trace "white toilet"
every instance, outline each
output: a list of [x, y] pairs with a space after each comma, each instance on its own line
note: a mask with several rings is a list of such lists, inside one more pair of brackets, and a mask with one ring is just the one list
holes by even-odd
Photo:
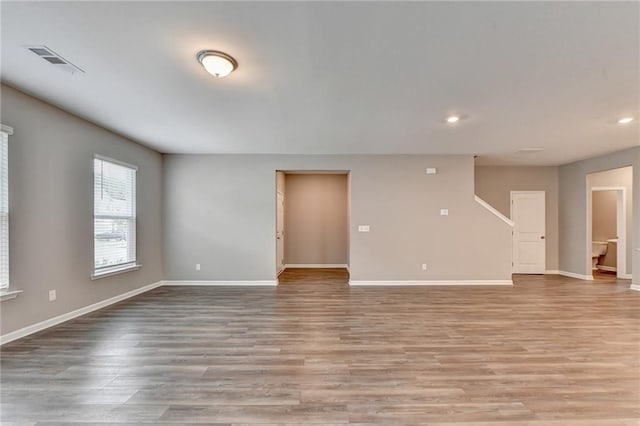
[[597, 269], [596, 265], [597, 265], [599, 257], [605, 255], [607, 251], [607, 249], [608, 243], [606, 242], [592, 241], [592, 269], [595, 270]]

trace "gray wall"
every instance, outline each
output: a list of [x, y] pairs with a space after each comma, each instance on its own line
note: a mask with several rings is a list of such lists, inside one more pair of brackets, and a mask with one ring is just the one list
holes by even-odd
[[[13, 89], [3, 85], [1, 95], [2, 123], [14, 127], [14, 135], [9, 138], [10, 253], [10, 283], [12, 288], [25, 290], [18, 298], [2, 302], [1, 311], [1, 333], [5, 334], [163, 279], [161, 201], [162, 155]], [[89, 278], [93, 270], [93, 157], [95, 153], [121, 160], [138, 166], [138, 225], [137, 259], [144, 266], [139, 270], [93, 281]], [[48, 302], [48, 291], [52, 289], [57, 289], [57, 301]]]
[[[626, 254], [626, 271], [623, 273], [631, 273], [633, 262], [633, 182], [633, 167], [623, 167], [590, 174], [587, 177], [587, 185], [589, 189], [588, 197], [592, 197], [591, 188], [599, 186], [621, 186], [626, 188], [626, 235], [627, 239]], [[588, 224], [592, 222], [591, 211], [590, 209], [587, 219]], [[587, 198], [587, 203], [592, 203], [592, 198]], [[591, 234], [588, 238], [592, 241], [595, 240]], [[614, 234], [612, 238], [616, 236], [614, 232]]]
[[285, 227], [285, 264], [348, 264], [348, 176], [344, 174], [286, 174]]
[[546, 209], [546, 270], [559, 270], [559, 263], [558, 194], [558, 167], [519, 167], [497, 166], [477, 166], [475, 170], [475, 186], [476, 194], [506, 216], [510, 218], [510, 191], [545, 191], [546, 195], [545, 205]]
[[[631, 246], [635, 249], [640, 248], [640, 146], [629, 149], [598, 157], [571, 163], [560, 167], [559, 174], [559, 194], [561, 202], [559, 212], [560, 246], [560, 269], [566, 271], [585, 275], [590, 274], [590, 266], [587, 261], [587, 175], [596, 172], [633, 165], [633, 190], [632, 239]], [[640, 284], [640, 254], [639, 250], [634, 250], [632, 269], [634, 271], [633, 284]]]
[[[286, 155], [166, 155], [164, 164], [165, 264], [166, 278], [172, 280], [275, 280], [275, 170], [351, 170], [350, 265], [352, 280], [503, 280], [511, 278], [511, 228], [474, 201], [474, 164], [472, 156], [397, 156], [375, 155], [366, 156]], [[370, 224], [371, 233], [357, 233], [358, 224]], [[438, 167], [438, 174], [430, 177], [425, 174], [425, 167]], [[449, 216], [440, 216], [440, 208], [449, 208]], [[428, 265], [428, 271], [421, 271], [422, 262]], [[203, 265], [200, 271], [195, 270], [195, 263]]]
[[609, 239], [617, 238], [617, 191], [594, 191], [592, 194], [592, 240], [605, 242]]

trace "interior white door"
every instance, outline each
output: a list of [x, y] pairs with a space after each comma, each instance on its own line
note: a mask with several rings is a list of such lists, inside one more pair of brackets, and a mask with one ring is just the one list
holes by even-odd
[[277, 192], [276, 220], [276, 257], [278, 273], [280, 273], [284, 268], [284, 196], [282, 192]]
[[513, 273], [528, 274], [544, 274], [546, 265], [545, 218], [545, 191], [511, 191], [511, 218], [514, 223], [513, 234]]

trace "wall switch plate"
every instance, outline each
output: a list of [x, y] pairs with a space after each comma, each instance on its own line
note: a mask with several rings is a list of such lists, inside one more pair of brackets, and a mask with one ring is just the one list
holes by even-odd
[[426, 174], [429, 175], [433, 175], [437, 174], [437, 169], [435, 168], [426, 168]]
[[201, 270], [201, 266], [199, 263], [195, 265], [195, 269], [196, 271], [200, 271]]
[[443, 216], [448, 216], [449, 214], [449, 210], [447, 209], [441, 209], [440, 211], [440, 215]]
[[49, 301], [55, 301], [57, 298], [57, 294], [56, 290], [50, 290], [49, 293]]
[[361, 232], [370, 232], [370, 226], [368, 225], [359, 225], [358, 227], [358, 231]]
[[427, 270], [427, 264], [422, 264], [422, 270], [425, 271]]

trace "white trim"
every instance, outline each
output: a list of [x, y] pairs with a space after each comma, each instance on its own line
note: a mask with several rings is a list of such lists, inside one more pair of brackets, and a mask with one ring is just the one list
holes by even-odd
[[[276, 170], [275, 173], [276, 196], [275, 223], [275, 243], [276, 265], [277, 272], [276, 275], [276, 281], [278, 277], [286, 268], [284, 263], [285, 261], [284, 255], [285, 245], [285, 228], [284, 230], [285, 223], [284, 219], [285, 199], [285, 193], [277, 189], [278, 181], [278, 173], [282, 173], [282, 175], [286, 177], [282, 171]], [[283, 250], [281, 259], [278, 259], [279, 250], [278, 249], [278, 242], [279, 238], [283, 238], [282, 245], [282, 250]], [[283, 226], [280, 237], [278, 237], [278, 220], [281, 215], [282, 216]], [[282, 199], [282, 211], [280, 216], [279, 214], [279, 208], [280, 196]], [[282, 264], [278, 264], [278, 260], [282, 260]]]
[[513, 285], [512, 280], [430, 280], [426, 281], [412, 280], [384, 281], [358, 281], [350, 280], [348, 285], [355, 286], [458, 286], [481, 285], [492, 285], [509, 286]]
[[623, 279], [633, 279], [632, 274], [623, 274], [619, 276], [618, 277], [618, 278]]
[[14, 131], [13, 127], [2, 124], [0, 124], [0, 131], [5, 133], [9, 135], [9, 136], [13, 135]]
[[81, 308], [46, 320], [0, 336], [0, 345], [4, 344], [59, 324], [86, 314], [140, 294], [164, 285], [163, 280], [158, 282], [147, 285], [116, 296], [104, 300]]
[[106, 268], [102, 270], [98, 270], [98, 271], [91, 275], [91, 280], [96, 280], [104, 278], [131, 271], [140, 269], [143, 266], [140, 264], [125, 264], [125, 266]]
[[349, 269], [349, 266], [346, 264], [285, 264], [284, 267], [287, 268], [340, 268]]
[[640, 285], [638, 284], [633, 284], [630, 286], [630, 290], [639, 291], [640, 291]]
[[219, 280], [199, 281], [169, 280], [165, 280], [163, 285], [170, 286], [277, 286], [277, 281], [273, 280], [240, 281], [223, 281]]
[[[615, 191], [625, 191], [626, 193], [626, 187], [622, 186], [594, 186], [590, 188], [593, 191], [606, 191], [610, 190]], [[601, 173], [599, 172], [594, 172], [597, 173]]]
[[94, 159], [96, 159], [109, 162], [138, 171], [138, 166], [128, 163], [109, 157], [98, 154], [94, 154]]
[[23, 292], [23, 290], [16, 290], [2, 289], [4, 290], [0, 290], [0, 302], [8, 300], [15, 299], [19, 294]]
[[475, 196], [475, 201], [481, 205], [496, 216], [501, 220], [511, 227], [514, 227], [514, 222], [485, 201], [476, 195]]
[[561, 271], [557, 270], [545, 270], [544, 274], [547, 275], [561, 275]]
[[594, 279], [593, 275], [586, 275], [565, 271], [558, 271], [559, 275], [589, 281], [593, 281]]

